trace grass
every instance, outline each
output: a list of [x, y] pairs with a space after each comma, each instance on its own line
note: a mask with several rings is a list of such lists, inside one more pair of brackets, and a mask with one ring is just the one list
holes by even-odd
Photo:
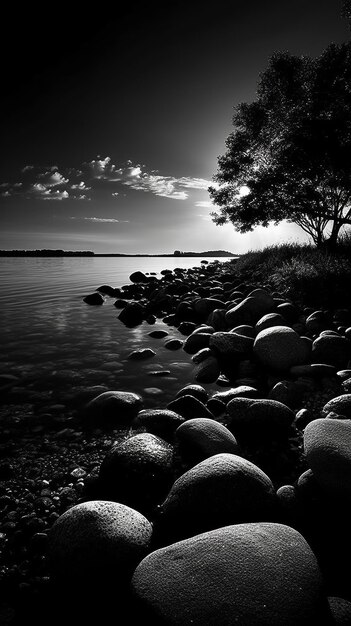
[[239, 280], [266, 285], [283, 296], [295, 301], [301, 305], [322, 308], [351, 307], [351, 236], [348, 234], [341, 238], [335, 253], [317, 249], [314, 245], [292, 243], [272, 246], [256, 251], [250, 251], [239, 258], [235, 263], [235, 270]]

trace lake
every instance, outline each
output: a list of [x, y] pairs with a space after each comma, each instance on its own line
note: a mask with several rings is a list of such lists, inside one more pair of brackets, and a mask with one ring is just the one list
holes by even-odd
[[[164, 348], [165, 341], [171, 338], [185, 338], [177, 329], [164, 324], [160, 319], [153, 326], [145, 322], [134, 328], [127, 328], [118, 318], [119, 310], [114, 307], [115, 298], [107, 298], [103, 306], [89, 306], [82, 298], [104, 284], [119, 287], [130, 282], [129, 277], [133, 271], [154, 272], [160, 278], [161, 269], [188, 268], [200, 266], [202, 257], [28, 257], [2, 257], [0, 261], [0, 319], [1, 337], [0, 374], [11, 374], [19, 378], [8, 397], [13, 404], [31, 406], [35, 412], [66, 415], [95, 388], [97, 393], [105, 389], [131, 391], [142, 394], [147, 408], [163, 407], [174, 398], [175, 393], [184, 385], [194, 381], [193, 376], [194, 366], [189, 355], [182, 350], [170, 351]], [[144, 362], [127, 359], [132, 350], [151, 347], [157, 354]], [[149, 338], [148, 333], [156, 329], [166, 329], [170, 335], [164, 339]], [[150, 373], [162, 369], [170, 370], [170, 375], [163, 377]]]

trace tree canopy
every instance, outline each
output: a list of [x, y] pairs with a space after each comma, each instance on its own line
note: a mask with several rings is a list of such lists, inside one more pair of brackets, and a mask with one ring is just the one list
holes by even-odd
[[226, 153], [218, 158], [218, 169], [214, 179], [217, 184], [209, 188], [212, 202], [220, 208], [211, 215], [216, 224], [231, 222], [238, 231], [247, 232], [259, 225], [265, 226], [285, 220], [296, 223], [320, 246], [327, 241], [334, 246], [341, 227], [351, 223], [351, 43], [339, 45], [332, 44], [317, 58], [294, 56], [288, 53], [276, 53], [271, 57], [268, 67], [260, 77], [256, 99], [250, 103], [241, 103], [235, 109], [233, 120], [234, 129], [226, 140]]

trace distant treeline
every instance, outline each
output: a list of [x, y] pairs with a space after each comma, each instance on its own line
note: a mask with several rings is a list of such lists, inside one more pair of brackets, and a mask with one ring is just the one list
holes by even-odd
[[66, 251], [58, 249], [59, 250], [43, 249], [37, 250], [0, 250], [0, 256], [49, 256], [56, 256], [60, 257], [65, 256], [94, 256], [94, 253], [91, 251]]
[[38, 256], [51, 257], [81, 256], [110, 257], [182, 257], [231, 257], [238, 256], [223, 250], [199, 252], [188, 252], [174, 251], [174, 253], [164, 254], [133, 254], [111, 253], [106, 253], [96, 254], [91, 251], [71, 251], [44, 249], [40, 249], [38, 250], [0, 250], [0, 256], [3, 257], [13, 256], [18, 257], [18, 256], [29, 257], [27, 256], [36, 257]]

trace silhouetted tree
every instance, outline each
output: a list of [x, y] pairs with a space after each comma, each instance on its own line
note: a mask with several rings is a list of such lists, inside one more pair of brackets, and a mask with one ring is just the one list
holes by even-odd
[[336, 45], [332, 44], [316, 60], [306, 56], [299, 57], [284, 53], [276, 53], [271, 58], [267, 70], [260, 76], [256, 100], [251, 103], [241, 103], [235, 109], [233, 120], [234, 130], [226, 140], [226, 153], [218, 158], [218, 169], [214, 179], [218, 185], [209, 188], [213, 203], [219, 207], [219, 212], [212, 212], [212, 218], [216, 224], [231, 222], [240, 233], [250, 231], [256, 226], [288, 220], [297, 224], [310, 235], [316, 245], [335, 245], [340, 229], [346, 224], [351, 224], [351, 44]]

